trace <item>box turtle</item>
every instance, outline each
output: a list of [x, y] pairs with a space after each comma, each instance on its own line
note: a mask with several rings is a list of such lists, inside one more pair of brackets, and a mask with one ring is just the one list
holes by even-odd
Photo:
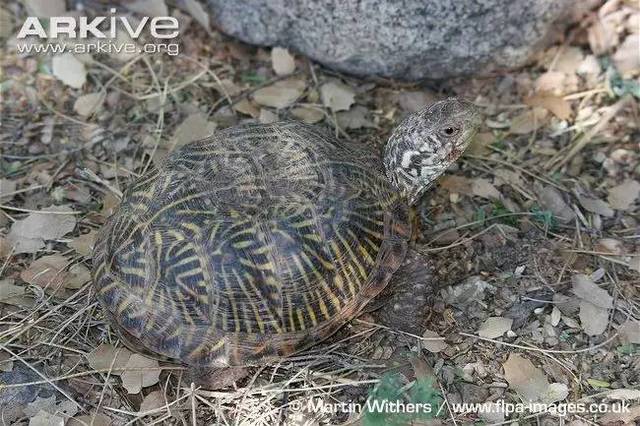
[[461, 155], [475, 133], [480, 117], [474, 104], [450, 97], [406, 117], [393, 132], [381, 156], [362, 145], [338, 139], [318, 127], [295, 122], [281, 122], [270, 124], [241, 124], [178, 148], [158, 167], [136, 180], [126, 191], [118, 209], [101, 230], [95, 247], [93, 274], [96, 295], [116, 331], [128, 347], [197, 368], [264, 364], [321, 342], [357, 315], [389, 282], [407, 254], [412, 232], [411, 207], [425, 190]]

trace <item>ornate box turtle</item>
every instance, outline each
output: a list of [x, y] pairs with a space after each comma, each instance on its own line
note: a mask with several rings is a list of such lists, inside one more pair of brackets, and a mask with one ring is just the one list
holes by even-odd
[[195, 367], [214, 367], [262, 364], [319, 343], [357, 315], [389, 282], [407, 254], [412, 228], [409, 210], [426, 188], [461, 155], [475, 132], [479, 119], [476, 107], [465, 101], [447, 98], [405, 118], [393, 132], [381, 157], [362, 146], [335, 138], [319, 128], [295, 122], [239, 125], [177, 149], [161, 166], [138, 179], [126, 190], [120, 207], [102, 229], [95, 248], [93, 273], [96, 293], [116, 331], [132, 348]]

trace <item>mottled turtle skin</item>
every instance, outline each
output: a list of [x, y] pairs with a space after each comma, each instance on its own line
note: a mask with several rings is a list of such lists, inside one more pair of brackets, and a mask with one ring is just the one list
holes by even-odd
[[[216, 132], [213, 136], [180, 147], [162, 165], [135, 181], [124, 194], [120, 207], [100, 231], [94, 253], [94, 280], [96, 294], [115, 329], [130, 347], [194, 367], [215, 367], [265, 364], [306, 348], [328, 337], [352, 318], [387, 285], [405, 257], [412, 232], [408, 199], [421, 191], [405, 190], [387, 175], [408, 160], [402, 151], [394, 155], [399, 161], [383, 160], [361, 145], [337, 139], [320, 128], [296, 122], [282, 122], [271, 124], [246, 124]], [[460, 138], [447, 152], [466, 148], [469, 128], [462, 127]], [[407, 135], [412, 126], [405, 126], [397, 139], [398, 146], [410, 142]], [[470, 105], [461, 103], [465, 122], [469, 120]], [[414, 146], [409, 151], [425, 153]], [[409, 164], [415, 169], [415, 157]]]

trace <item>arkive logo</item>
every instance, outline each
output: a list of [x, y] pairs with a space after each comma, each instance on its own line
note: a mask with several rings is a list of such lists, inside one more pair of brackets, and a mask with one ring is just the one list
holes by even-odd
[[133, 23], [125, 16], [115, 16], [116, 8], [110, 9], [112, 16], [101, 16], [92, 18], [65, 16], [48, 18], [48, 32], [46, 31], [41, 18], [33, 17], [27, 17], [17, 36], [18, 39], [23, 39], [29, 36], [36, 36], [42, 39], [44, 38], [55, 39], [62, 35], [72, 39], [76, 38], [85, 39], [91, 37], [99, 39], [113, 39], [117, 38], [118, 31], [124, 31], [133, 39], [138, 39], [146, 27], [151, 36], [158, 39], [169, 39], [177, 37], [179, 33], [177, 19], [169, 16], [153, 17], [142, 17], [139, 22]]

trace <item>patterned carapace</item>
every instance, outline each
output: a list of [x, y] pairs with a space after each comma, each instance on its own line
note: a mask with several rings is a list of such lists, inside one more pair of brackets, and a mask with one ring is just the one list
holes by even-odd
[[407, 196], [386, 178], [380, 157], [354, 143], [340, 141], [316, 127], [292, 122], [268, 124], [247, 124], [219, 131], [211, 137], [180, 147], [160, 166], [134, 182], [126, 191], [120, 206], [101, 231], [94, 252], [94, 279], [97, 296], [122, 339], [134, 348], [193, 366], [217, 366], [259, 364], [306, 348], [330, 335], [354, 316], [385, 287], [403, 260], [411, 234]]

